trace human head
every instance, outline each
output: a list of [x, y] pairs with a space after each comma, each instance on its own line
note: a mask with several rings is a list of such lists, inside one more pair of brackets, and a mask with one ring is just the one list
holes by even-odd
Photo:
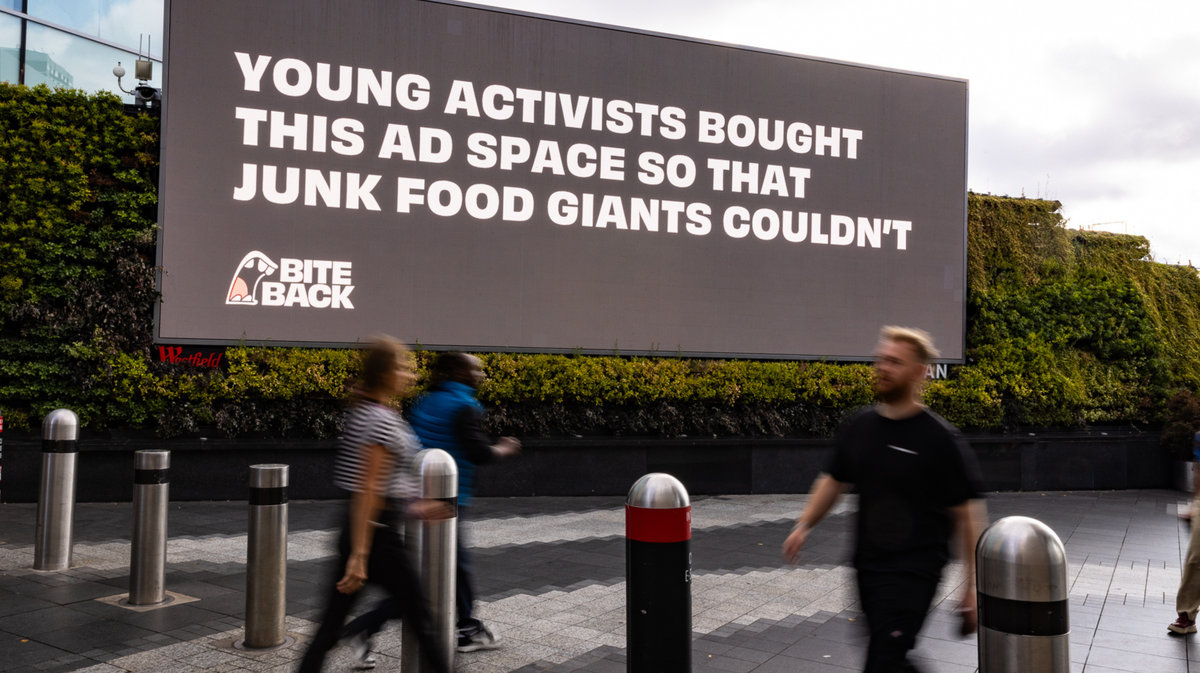
[[389, 336], [378, 336], [371, 339], [362, 363], [361, 382], [361, 391], [369, 397], [388, 399], [395, 396], [410, 393], [415, 379], [411, 354], [401, 342]]
[[486, 378], [481, 360], [474, 356], [461, 352], [451, 351], [439, 355], [433, 366], [433, 378], [435, 382], [454, 381], [478, 389]]
[[934, 348], [931, 336], [922, 330], [891, 326], [881, 329], [879, 342], [875, 352], [875, 390], [880, 399], [885, 402], [895, 402], [912, 398], [925, 376], [927, 363], [941, 354]]

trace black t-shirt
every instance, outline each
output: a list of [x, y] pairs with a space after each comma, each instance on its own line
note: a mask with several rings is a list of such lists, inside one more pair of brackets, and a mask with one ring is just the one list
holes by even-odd
[[909, 418], [894, 420], [882, 416], [872, 407], [860, 412], [840, 429], [835, 453], [827, 471], [837, 481], [856, 485], [859, 496], [855, 559], [855, 566], [861, 570], [912, 572], [936, 578], [950, 557], [950, 543], [954, 528], [953, 515], [948, 508], [978, 497], [979, 470], [974, 454], [954, 427], [932, 412], [925, 410]]

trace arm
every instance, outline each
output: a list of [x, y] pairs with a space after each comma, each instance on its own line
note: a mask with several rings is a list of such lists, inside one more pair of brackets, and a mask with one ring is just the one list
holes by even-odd
[[835, 503], [844, 489], [845, 485], [827, 474], [823, 474], [818, 479], [805, 509], [799, 518], [795, 527], [783, 544], [783, 553], [784, 559], [793, 564], [799, 560], [800, 551], [806, 541], [809, 531], [823, 519]]
[[372, 526], [384, 504], [383, 494], [377, 492], [381, 475], [390, 473], [394, 458], [382, 445], [375, 444], [368, 447], [368, 459], [362, 489], [353, 493], [350, 514], [351, 554], [347, 562], [344, 576], [337, 584], [337, 588], [341, 593], [352, 594], [359, 590], [367, 578], [367, 563], [373, 538]]
[[486, 432], [483, 411], [475, 407], [465, 407], [459, 416], [456, 425], [460, 445], [470, 461], [478, 465], [485, 465], [495, 460], [518, 454], [521, 449], [521, 442], [511, 437], [502, 437], [495, 445], [491, 444]]
[[966, 571], [966, 579], [959, 608], [962, 616], [962, 631], [964, 635], [976, 632], [978, 622], [975, 565], [975, 548], [981, 528], [980, 523], [986, 520], [986, 503], [982, 500], [969, 500], [961, 504], [950, 508], [954, 518], [956, 533]]

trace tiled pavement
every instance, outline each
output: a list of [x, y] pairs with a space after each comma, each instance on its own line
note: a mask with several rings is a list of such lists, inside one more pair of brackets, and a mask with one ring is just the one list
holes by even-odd
[[[288, 630], [299, 638], [296, 647], [255, 655], [230, 647], [241, 634], [244, 616], [246, 503], [173, 503], [171, 508], [167, 588], [200, 600], [138, 613], [96, 600], [127, 591], [130, 505], [79, 505], [76, 526], [76, 567], [64, 573], [32, 572], [33, 506], [0, 505], [0, 671], [172, 671], [291, 671], [312, 629], [333, 571], [329, 547], [342, 503], [292, 502], [290, 508]], [[727, 496], [694, 500], [694, 671], [702, 672], [860, 671], [866, 641], [847, 560], [853, 500], [849, 500], [814, 532], [801, 565], [793, 569], [779, 561], [779, 546], [804, 502], [804, 496]], [[624, 669], [624, 558], [622, 498], [521, 498], [484, 500], [470, 510], [468, 529], [477, 556], [480, 615], [503, 636], [503, 649], [458, 656], [457, 669], [473, 673], [618, 672]], [[1071, 575], [1071, 652], [1074, 671], [1200, 671], [1200, 652], [1195, 641], [1166, 635], [1188, 530], [1175, 517], [1182, 496], [1168, 491], [994, 494], [988, 498], [991, 518], [1016, 514], [1036, 517], [1054, 528], [1066, 543]], [[952, 565], [913, 656], [925, 670], [946, 673], [975, 671], [976, 639], [959, 639], [952, 610], [962, 573]], [[393, 625], [377, 638], [381, 670], [397, 670], [400, 630]], [[352, 670], [347, 648], [337, 649], [326, 670]]]

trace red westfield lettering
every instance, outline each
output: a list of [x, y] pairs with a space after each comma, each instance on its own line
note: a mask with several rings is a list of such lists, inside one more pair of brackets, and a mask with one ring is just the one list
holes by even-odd
[[160, 362], [168, 362], [172, 364], [189, 364], [193, 366], [214, 368], [219, 367], [224, 354], [223, 352], [212, 352], [206, 354], [198, 351], [186, 356], [183, 355], [183, 346], [159, 346]]

